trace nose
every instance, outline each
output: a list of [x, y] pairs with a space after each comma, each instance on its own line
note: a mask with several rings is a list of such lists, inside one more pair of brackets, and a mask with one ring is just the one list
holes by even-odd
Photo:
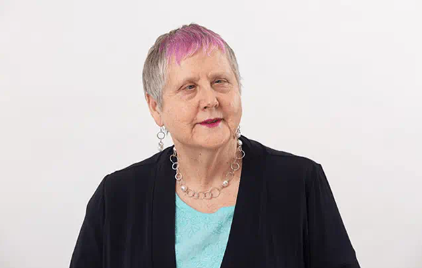
[[211, 86], [208, 86], [202, 89], [201, 92], [201, 97], [200, 104], [203, 110], [210, 108], [216, 108], [219, 106], [219, 102], [217, 98], [217, 95], [215, 91]]

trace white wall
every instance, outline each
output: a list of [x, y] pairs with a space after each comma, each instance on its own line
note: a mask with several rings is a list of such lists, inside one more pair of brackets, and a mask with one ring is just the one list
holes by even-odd
[[[422, 267], [422, 200], [421, 196], [422, 76], [422, 6], [419, 0], [401, 0], [247, 1], [219, 1], [205, 2], [189, 0], [169, 1], [30, 0], [0, 0], [0, 7], [0, 230], [0, 268], [68, 267], [87, 203], [102, 178], [107, 174], [149, 157], [156, 152], [158, 128], [151, 117], [143, 97], [141, 74], [146, 52], [158, 36], [184, 24], [196, 22], [217, 32], [230, 44], [237, 54], [244, 85], [243, 97], [244, 114], [241, 125], [243, 134], [268, 146], [311, 158], [323, 165], [350, 237], [362, 267], [405, 268]], [[172, 145], [169, 137], [165, 146]]]

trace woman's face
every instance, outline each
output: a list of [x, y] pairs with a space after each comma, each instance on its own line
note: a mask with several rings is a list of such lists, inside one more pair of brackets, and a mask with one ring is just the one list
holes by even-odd
[[[184, 145], [211, 148], [215, 148], [227, 142], [234, 134], [242, 116], [242, 109], [238, 83], [227, 59], [225, 54], [218, 49], [214, 49], [209, 56], [201, 49], [196, 54], [183, 60], [179, 66], [173, 59], [168, 66], [167, 79], [163, 92], [163, 106], [161, 112], [154, 108], [153, 100], [149, 100], [150, 109], [158, 111], [152, 113], [157, 124], [164, 125], [171, 134], [175, 144], [180, 143]], [[200, 123], [206, 119], [222, 118], [217, 127], [209, 127]]]

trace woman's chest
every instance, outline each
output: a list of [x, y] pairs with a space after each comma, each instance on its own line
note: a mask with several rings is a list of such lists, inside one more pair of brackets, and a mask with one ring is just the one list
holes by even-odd
[[[204, 254], [217, 254], [221, 259], [222, 267], [292, 267], [296, 268], [304, 267], [304, 244], [306, 227], [299, 210], [291, 209], [292, 205], [261, 203], [259, 207], [254, 205], [252, 198], [249, 207], [242, 204], [234, 210], [231, 219], [227, 218], [229, 224], [218, 224], [219, 228], [224, 228], [217, 235], [213, 232], [206, 232], [204, 226], [211, 228], [210, 221], [197, 221], [190, 217], [177, 223], [177, 208], [173, 207], [175, 216], [169, 211], [160, 211], [156, 220], [154, 215], [148, 215], [151, 210], [139, 209], [131, 212], [139, 215], [136, 221], [122, 221], [109, 225], [115, 227], [106, 234], [107, 248], [110, 253], [109, 260], [113, 263], [131, 263], [131, 265], [118, 267], [175, 267], [170, 265], [176, 262], [175, 254], [176, 250], [183, 256], [183, 252], [192, 252], [193, 248]], [[196, 239], [200, 241], [209, 241], [211, 245], [217, 248], [207, 252], [200, 246], [193, 247], [190, 242]], [[181, 235], [192, 233], [192, 229], [196, 231], [195, 235], [186, 240]], [[253, 266], [235, 266], [240, 263]], [[154, 265], [147, 264], [150, 259]], [[186, 255], [188, 259], [195, 255]], [[177, 248], [177, 242], [182, 243]], [[176, 226], [180, 228], [177, 233]], [[186, 228], [192, 228], [186, 232]], [[202, 256], [200, 253], [194, 256]], [[220, 223], [225, 221], [219, 219]], [[215, 239], [219, 240], [211, 243]]]

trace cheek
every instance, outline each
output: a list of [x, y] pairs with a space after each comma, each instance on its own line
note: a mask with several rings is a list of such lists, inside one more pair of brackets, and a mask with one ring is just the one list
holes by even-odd
[[241, 99], [237, 96], [233, 96], [235, 97], [229, 99], [231, 100], [224, 104], [226, 108], [224, 112], [227, 117], [227, 119], [226, 119], [230, 129], [234, 132], [241, 119], [242, 115], [242, 106]]
[[178, 105], [173, 106], [166, 111], [167, 122], [175, 126], [176, 128], [181, 126], [185, 126], [191, 123], [194, 119], [195, 113], [194, 115], [194, 111], [191, 106], [184, 104], [186, 105]]
[[231, 100], [228, 106], [229, 107], [229, 111], [232, 114], [236, 115], [240, 113], [240, 116], [242, 111], [242, 106], [240, 97], [237, 96], [232, 99]]

